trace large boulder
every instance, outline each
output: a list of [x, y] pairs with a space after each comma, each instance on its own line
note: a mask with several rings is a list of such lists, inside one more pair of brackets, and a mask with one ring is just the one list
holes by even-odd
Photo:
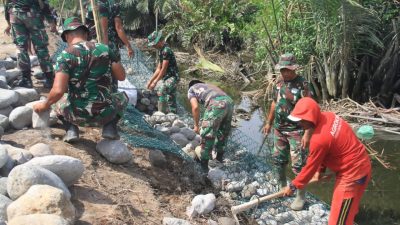
[[115, 140], [103, 139], [97, 144], [96, 149], [100, 154], [106, 158], [109, 162], [117, 164], [122, 164], [127, 162], [131, 160], [132, 156], [132, 154], [129, 150], [126, 144], [124, 143], [120, 140]]
[[199, 195], [195, 196], [191, 203], [191, 206], [187, 208], [187, 215], [191, 218], [196, 217], [194, 216], [206, 214], [210, 212], [214, 209], [216, 201], [216, 198], [214, 194], [210, 193], [211, 194], [203, 195]]
[[176, 126], [177, 127], [182, 128], [186, 126], [184, 122], [178, 119], [177, 119], [173, 122], [172, 126]]
[[189, 143], [189, 141], [183, 134], [179, 133], [174, 133], [170, 136], [173, 141], [183, 148], [184, 147]]
[[188, 221], [181, 219], [168, 217], [164, 217], [166, 218], [163, 218], [162, 225], [190, 225], [192, 224]]
[[9, 58], [8, 59], [2, 60], [0, 60], [0, 68], [4, 68], [3, 67], [7, 70], [14, 69], [16, 66], [16, 62]]
[[24, 149], [15, 147], [8, 144], [4, 144], [3, 146], [7, 149], [8, 155], [19, 164], [22, 164], [28, 161], [33, 158], [33, 155], [28, 151]]
[[12, 202], [12, 200], [11, 200], [7, 197], [3, 195], [0, 195], [0, 222], [2, 221], [6, 221], [7, 219], [7, 208]]
[[33, 101], [39, 100], [40, 98], [40, 96], [36, 90], [32, 88], [29, 88], [17, 87], [13, 89], [18, 95], [19, 96], [18, 101], [13, 105], [16, 106], [21, 106]]
[[24, 194], [31, 186], [41, 184], [49, 185], [58, 188], [63, 191], [68, 198], [69, 199], [71, 195], [68, 189], [60, 178], [52, 172], [46, 169], [40, 167], [34, 166], [20, 165], [13, 168], [8, 177], [7, 187], [7, 191], [11, 199], [16, 199]]
[[32, 116], [32, 128], [36, 129], [39, 128], [45, 128], [49, 126], [50, 112], [50, 110], [46, 110], [46, 111], [39, 113], [33, 111]]
[[180, 128], [180, 133], [182, 133], [188, 140], [192, 140], [196, 137], [196, 133], [191, 129], [187, 127], [182, 127], [184, 128]]
[[24, 165], [31, 166], [38, 166], [48, 170], [52, 172], [58, 176], [67, 186], [70, 186], [79, 180], [82, 175], [84, 171], [84, 166], [81, 160], [69, 156], [59, 155], [51, 155], [35, 158], [34, 158]]
[[8, 106], [4, 108], [0, 108], [0, 115], [3, 115], [8, 117], [13, 109], [13, 107], [9, 106]]
[[7, 149], [4, 145], [0, 145], [0, 168], [4, 166], [7, 163], [8, 159], [8, 154]]
[[1, 177], [0, 180], [0, 195], [8, 196], [7, 189], [7, 182], [8, 178], [6, 177]]
[[72, 224], [75, 220], [75, 209], [69, 199], [62, 190], [48, 185], [32, 185], [26, 193], [13, 202], [8, 206], [7, 211], [8, 220], [11, 220], [16, 217], [25, 215], [38, 214], [52, 214], [60, 216], [64, 218]]
[[167, 161], [165, 156], [162, 151], [158, 150], [150, 150], [149, 153], [149, 161], [151, 164], [153, 166], [162, 168], [166, 166], [167, 165]]
[[29, 148], [29, 152], [35, 157], [40, 157], [49, 155], [53, 155], [53, 153], [52, 149], [49, 145], [42, 143], [37, 143]]
[[16, 68], [15, 69], [11, 69], [6, 71], [6, 78], [8, 83], [11, 83], [12, 82], [17, 78], [22, 75], [22, 71]]
[[18, 102], [18, 94], [14, 91], [12, 90], [0, 89], [0, 109], [2, 109], [14, 104]]
[[32, 114], [33, 110], [30, 108], [25, 106], [21, 106], [16, 108], [10, 113], [9, 118], [10, 123], [13, 128], [18, 130], [19, 129], [30, 126], [32, 122]]
[[2, 115], [0, 113], [0, 125], [4, 130], [8, 130], [7, 129], [9, 126], [9, 121], [8, 116]]
[[11, 157], [7, 155], [7, 159], [8, 157], [6, 164], [2, 167], [0, 169], [0, 176], [7, 177], [8, 177], [9, 174], [16, 164], [16, 161], [11, 158]]
[[8, 225], [28, 225], [26, 224], [33, 225], [71, 225], [68, 221], [61, 217], [57, 215], [51, 214], [33, 214], [29, 215], [20, 216], [13, 218], [10, 222], [9, 220]]

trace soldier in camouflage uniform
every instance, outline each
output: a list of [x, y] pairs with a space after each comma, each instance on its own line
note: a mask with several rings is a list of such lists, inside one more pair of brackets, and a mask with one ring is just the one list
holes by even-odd
[[[68, 47], [58, 56], [56, 64], [56, 74], [53, 88], [52, 88], [46, 101], [38, 103], [34, 106], [34, 111], [41, 112], [47, 110], [52, 104], [57, 103], [54, 107], [59, 119], [64, 123], [67, 133], [63, 140], [70, 142], [79, 139], [79, 130], [77, 126], [103, 126], [102, 137], [112, 139], [119, 139], [117, 128], [117, 122], [122, 115], [123, 111], [127, 104], [128, 99], [125, 93], [112, 93], [112, 76], [119, 80], [125, 80], [125, 73], [123, 68], [113, 53], [106, 45], [87, 41], [88, 29], [75, 17], [65, 19], [64, 26], [64, 30], [61, 35], [62, 39], [68, 43]], [[67, 95], [63, 94], [68, 91]]]
[[162, 31], [156, 31], [148, 36], [148, 46], [153, 47], [159, 50], [159, 62], [157, 68], [152, 77], [147, 84], [147, 89], [153, 90], [156, 86], [157, 95], [159, 96], [158, 105], [158, 111], [166, 113], [170, 112], [175, 113], [177, 108], [176, 97], [176, 88], [179, 81], [180, 80], [178, 72], [178, 68], [174, 53], [171, 49], [162, 39]]
[[56, 32], [56, 27], [54, 19], [52, 18], [49, 6], [46, 0], [8, 0], [6, 4], [8, 4], [8, 12], [10, 16], [10, 20], [12, 32], [15, 36], [15, 42], [18, 48], [17, 63], [18, 68], [22, 71], [22, 79], [16, 82], [15, 85], [30, 88], [32, 87], [30, 59], [28, 53], [28, 43], [30, 38], [37, 54], [41, 69], [46, 78], [45, 88], [50, 88], [53, 82], [54, 76], [53, 68], [50, 59], [49, 52], [47, 48], [48, 44], [48, 37], [46, 33], [43, 19], [43, 15], [51, 25], [51, 31]]
[[[194, 123], [194, 130], [196, 133], [200, 133], [201, 139], [201, 147], [200, 160], [201, 166], [204, 172], [208, 172], [208, 162], [211, 158], [213, 147], [217, 154], [216, 159], [221, 162], [223, 159], [224, 149], [223, 149], [226, 144], [231, 128], [231, 124], [233, 112], [233, 101], [228, 95], [219, 88], [213, 85], [204, 83], [198, 80], [193, 80], [189, 83], [188, 98], [191, 104]], [[199, 103], [205, 107], [205, 111], [201, 119], [201, 125], [199, 125], [200, 117], [200, 110]]]
[[[289, 156], [291, 156], [292, 169], [295, 174], [299, 173], [305, 164], [308, 151], [307, 149], [311, 134], [303, 131], [299, 124], [292, 121], [287, 118], [290, 114], [298, 100], [303, 97], [312, 97], [313, 93], [309, 83], [302, 77], [297, 75], [295, 71], [298, 67], [293, 54], [285, 54], [280, 57], [280, 62], [276, 65], [276, 69], [280, 71], [282, 77], [278, 81], [274, 88], [273, 95], [273, 99], [264, 129], [264, 133], [268, 135], [273, 125], [274, 131], [274, 143], [273, 160], [276, 166], [278, 172], [281, 188], [286, 186], [286, 174], [285, 169], [289, 161]], [[294, 210], [300, 210], [303, 208], [305, 199], [305, 190], [299, 190], [295, 200], [290, 207]]]

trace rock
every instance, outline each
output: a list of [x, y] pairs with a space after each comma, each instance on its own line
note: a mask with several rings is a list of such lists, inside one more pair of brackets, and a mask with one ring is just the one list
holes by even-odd
[[171, 135], [172, 133], [176, 133], [180, 132], [180, 128], [176, 126], [173, 126], [169, 128]]
[[166, 122], [162, 122], [161, 125], [165, 127], [171, 127], [172, 123], [171, 125], [171, 122], [167, 121]]
[[193, 218], [197, 216], [197, 215], [201, 215], [206, 214], [210, 212], [214, 209], [216, 201], [216, 198], [214, 194], [210, 193], [211, 194], [203, 195], [199, 195], [195, 196], [191, 203], [191, 206], [187, 208], [187, 212], [186, 212], [189, 217], [189, 218]]
[[34, 158], [24, 165], [31, 166], [36, 166], [41, 167], [50, 171], [57, 175], [67, 186], [70, 186], [78, 181], [83, 174], [84, 170], [84, 166], [81, 160], [69, 156], [59, 155], [50, 155], [41, 157]]
[[33, 101], [39, 100], [40, 96], [36, 91], [35, 89], [31, 88], [30, 88], [17, 87], [13, 89], [18, 95], [18, 101], [13, 105], [16, 106], [21, 106]]
[[52, 186], [58, 188], [64, 192], [68, 199], [72, 196], [69, 191], [61, 179], [56, 175], [50, 171], [46, 169], [40, 167], [23, 165], [19, 165], [12, 169], [8, 177], [7, 187], [7, 191], [11, 199], [15, 200], [26, 192], [31, 186], [39, 184], [43, 184]]
[[162, 225], [190, 225], [192, 224], [188, 221], [182, 219], [174, 218], [164, 217], [162, 223]]
[[44, 78], [43, 74], [44, 75], [40, 67], [33, 67], [31, 68], [32, 72], [32, 76], [33, 76], [37, 79], [44, 79]]
[[32, 123], [32, 114], [33, 110], [30, 108], [25, 106], [21, 106], [16, 108], [10, 113], [9, 118], [10, 123], [13, 128], [18, 130], [31, 125]]
[[22, 75], [22, 71], [16, 68], [15, 69], [11, 69], [6, 71], [6, 78], [8, 83], [9, 83], [13, 82], [16, 78]]
[[55, 112], [53, 109], [50, 113], [48, 124], [49, 126], [53, 126], [57, 124], [58, 120], [56, 112]]
[[0, 168], [0, 175], [4, 177], [8, 177], [9, 174], [16, 164], [15, 160], [13, 160], [10, 156], [6, 156], [8, 157], [7, 162], [4, 166]]
[[189, 140], [193, 140], [195, 138], [196, 134], [193, 130], [187, 127], [182, 127], [184, 128], [180, 128], [180, 133], [181, 133]]
[[35, 214], [52, 214], [60, 216], [66, 220], [71, 224], [73, 224], [75, 220], [75, 209], [69, 199], [62, 190], [48, 185], [34, 185], [29, 188], [25, 194], [20, 197], [8, 206], [7, 211], [8, 220], [11, 220], [16, 217], [21, 216]]
[[179, 146], [184, 147], [189, 143], [189, 141], [183, 134], [179, 133], [175, 133], [170, 136], [173, 141], [179, 145]]
[[165, 115], [165, 113], [158, 111], [156, 112], [154, 112], [152, 116], [160, 117], [164, 117]]
[[0, 168], [4, 166], [7, 162], [9, 157], [8, 155], [7, 148], [5, 146], [1, 145], [0, 146]]
[[201, 141], [201, 136], [197, 134], [196, 135], [193, 141], [195, 141], [199, 143], [200, 145]]
[[234, 219], [227, 217], [221, 217], [219, 218], [218, 219], [218, 225], [236, 225], [236, 221]]
[[0, 139], [1, 137], [4, 133], [4, 128], [0, 126]]
[[207, 177], [212, 183], [214, 187], [218, 189], [222, 187], [222, 180], [225, 179], [226, 179], [226, 173], [222, 170], [218, 168], [213, 168], [209, 170]]
[[7, 210], [8, 206], [12, 203], [12, 200], [11, 200], [7, 197], [3, 195], [0, 195], [0, 222], [2, 221], [6, 221], [7, 219]]
[[68, 221], [61, 217], [57, 215], [51, 214], [32, 214], [30, 215], [18, 216], [9, 221], [8, 225], [27, 225], [25, 224], [34, 225], [71, 225]]
[[106, 159], [112, 163], [118, 164], [122, 164], [127, 162], [131, 160], [132, 156], [132, 154], [129, 150], [126, 144], [119, 140], [113, 140], [103, 139], [97, 144], [96, 149], [99, 153], [105, 157]]
[[10, 89], [10, 87], [7, 82], [7, 77], [6, 79], [5, 70], [3, 74], [1, 70], [0, 72], [0, 88], [3, 89]]
[[149, 160], [152, 166], [163, 168], [164, 167], [167, 165], [167, 161], [165, 157], [165, 156], [162, 151], [158, 150], [149, 150]]
[[218, 222], [215, 221], [211, 219], [208, 219], [207, 224], [208, 225], [218, 225]]
[[172, 124], [178, 117], [176, 114], [172, 113], [168, 113], [166, 116], [168, 121]]
[[1, 177], [0, 180], [0, 195], [8, 196], [7, 187], [7, 182], [8, 178], [6, 177]]
[[8, 130], [7, 129], [9, 126], [9, 120], [7, 116], [1, 115], [0, 116], [0, 125], [4, 130]]
[[16, 66], [16, 62], [11, 59], [8, 59], [4, 60], [0, 60], [0, 68], [4, 68], [3, 67], [7, 70], [14, 69]]
[[13, 109], [11, 106], [8, 106], [4, 108], [0, 108], [0, 115], [3, 115], [8, 117]]
[[38, 57], [35, 55], [31, 55], [30, 54], [29, 59], [30, 57], [31, 67], [39, 66], [39, 64]]
[[192, 141], [188, 144], [191, 144], [192, 148], [193, 149], [194, 149], [201, 144], [195, 140]]
[[233, 181], [227, 184], [225, 188], [226, 191], [231, 192], [241, 191], [244, 188], [245, 184], [245, 180], [241, 180], [243, 181]]
[[156, 127], [155, 128], [164, 134], [169, 135], [170, 133], [170, 129], [167, 127], [165, 127], [161, 125], [156, 125]]
[[15, 147], [8, 144], [4, 144], [3, 146], [7, 149], [8, 155], [19, 164], [22, 164], [28, 161], [33, 158], [33, 155], [28, 151], [24, 149]]
[[257, 191], [257, 187], [258, 189], [259, 185], [257, 181], [254, 182], [245, 186], [244, 187], [241, 193], [241, 196], [244, 198], [248, 198], [255, 194]]
[[39, 128], [45, 128], [49, 126], [50, 110], [45, 111], [40, 113], [36, 113], [34, 110], [32, 113], [32, 128], [36, 129]]
[[150, 104], [150, 100], [147, 98], [143, 98], [140, 100], [141, 104], [142, 104], [146, 106], [149, 106]]
[[181, 128], [186, 126], [184, 122], [178, 119], [177, 119], [173, 122], [172, 126], [175, 126]]
[[49, 145], [42, 143], [37, 143], [29, 148], [29, 152], [35, 157], [40, 157], [49, 155], [53, 155], [53, 153], [52, 149]]
[[12, 90], [0, 89], [0, 109], [7, 108], [7, 107], [12, 105], [18, 102], [18, 94], [14, 91]]

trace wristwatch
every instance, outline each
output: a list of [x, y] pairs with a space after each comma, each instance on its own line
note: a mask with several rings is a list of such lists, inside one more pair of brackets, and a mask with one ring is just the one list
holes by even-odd
[[295, 192], [297, 189], [292, 183], [291, 181], [289, 184], [290, 191], [291, 190], [293, 192]]

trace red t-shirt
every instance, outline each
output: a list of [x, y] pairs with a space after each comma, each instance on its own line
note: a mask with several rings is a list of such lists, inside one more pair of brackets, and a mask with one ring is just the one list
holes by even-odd
[[313, 122], [316, 126], [310, 141], [309, 154], [306, 164], [301, 171], [292, 182], [296, 188], [302, 189], [319, 169], [326, 167], [336, 173], [337, 179], [341, 179], [347, 181], [353, 181], [359, 179], [368, 174], [371, 168], [370, 160], [363, 144], [358, 140], [349, 124], [341, 118], [335, 114], [330, 112], [320, 112], [320, 114], [316, 113], [311, 117], [316, 117]]

